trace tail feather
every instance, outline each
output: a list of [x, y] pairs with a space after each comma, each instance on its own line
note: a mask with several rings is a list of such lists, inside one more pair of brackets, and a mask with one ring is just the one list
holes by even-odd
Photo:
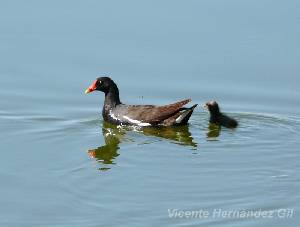
[[187, 124], [187, 123], [193, 112], [195, 108], [198, 104], [196, 104], [191, 107], [190, 108], [186, 108], [185, 111], [180, 114], [179, 117], [177, 117], [175, 121], [177, 125], [182, 125]]

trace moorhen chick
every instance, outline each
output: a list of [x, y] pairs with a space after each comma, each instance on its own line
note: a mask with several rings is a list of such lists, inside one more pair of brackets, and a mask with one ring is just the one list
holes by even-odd
[[230, 117], [227, 116], [221, 112], [218, 104], [216, 101], [209, 101], [211, 102], [207, 102], [204, 106], [210, 113], [210, 123], [222, 126], [229, 128], [235, 128], [238, 126], [238, 122], [234, 119]]
[[95, 90], [105, 92], [105, 99], [102, 114], [104, 120], [111, 123], [121, 125], [153, 126], [167, 126], [182, 125], [187, 124], [188, 121], [193, 112], [193, 111], [197, 104], [189, 108], [183, 107], [192, 100], [188, 99], [171, 104], [162, 106], [148, 105], [128, 105], [121, 103], [119, 96], [119, 90], [116, 84], [111, 78], [107, 77], [100, 77], [95, 80], [85, 92], [85, 93], [89, 93], [95, 91]]

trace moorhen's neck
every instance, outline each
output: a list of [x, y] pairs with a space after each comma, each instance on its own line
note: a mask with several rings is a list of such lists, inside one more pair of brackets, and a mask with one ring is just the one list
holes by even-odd
[[121, 104], [121, 102], [119, 96], [119, 92], [118, 87], [115, 84], [111, 85], [111, 86], [107, 92], [105, 92], [105, 100], [104, 104], [105, 106], [114, 107], [119, 104]]

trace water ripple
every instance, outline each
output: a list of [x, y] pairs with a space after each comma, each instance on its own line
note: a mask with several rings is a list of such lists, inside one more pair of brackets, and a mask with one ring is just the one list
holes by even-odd
[[[285, 137], [285, 141], [293, 140], [299, 131], [300, 127], [300, 116], [291, 116], [259, 113], [232, 112], [234, 113], [228, 113], [239, 121], [239, 127], [235, 130], [223, 128], [219, 129], [213, 128], [209, 128], [207, 113], [196, 112], [192, 117], [188, 128], [179, 128], [172, 130], [166, 130], [165, 128], [157, 129], [142, 128], [136, 127], [122, 127], [124, 130], [142, 133], [147, 136], [152, 136], [157, 138], [172, 137], [180, 136], [184, 130], [188, 130], [187, 137], [192, 137], [197, 141], [211, 139], [230, 141], [231, 139], [235, 143], [249, 142], [254, 140], [267, 142], [274, 141], [275, 143], [277, 137]], [[102, 118], [78, 118], [72, 119], [64, 117], [37, 115], [20, 115], [4, 112], [0, 112], [0, 121], [12, 124], [17, 124], [23, 127], [18, 127], [18, 130], [10, 132], [18, 135], [26, 133], [26, 134], [50, 136], [59, 136], [74, 133], [84, 132], [90, 134], [98, 132], [103, 123]], [[180, 137], [176, 143], [180, 142]], [[213, 136], [209, 136], [210, 132]], [[146, 142], [149, 143], [148, 139]]]

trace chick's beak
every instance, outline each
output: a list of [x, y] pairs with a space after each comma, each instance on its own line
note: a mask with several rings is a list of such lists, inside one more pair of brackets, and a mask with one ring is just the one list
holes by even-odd
[[207, 111], [208, 107], [208, 104], [207, 103], [203, 105], [202, 104], [202, 108], [206, 109]]

